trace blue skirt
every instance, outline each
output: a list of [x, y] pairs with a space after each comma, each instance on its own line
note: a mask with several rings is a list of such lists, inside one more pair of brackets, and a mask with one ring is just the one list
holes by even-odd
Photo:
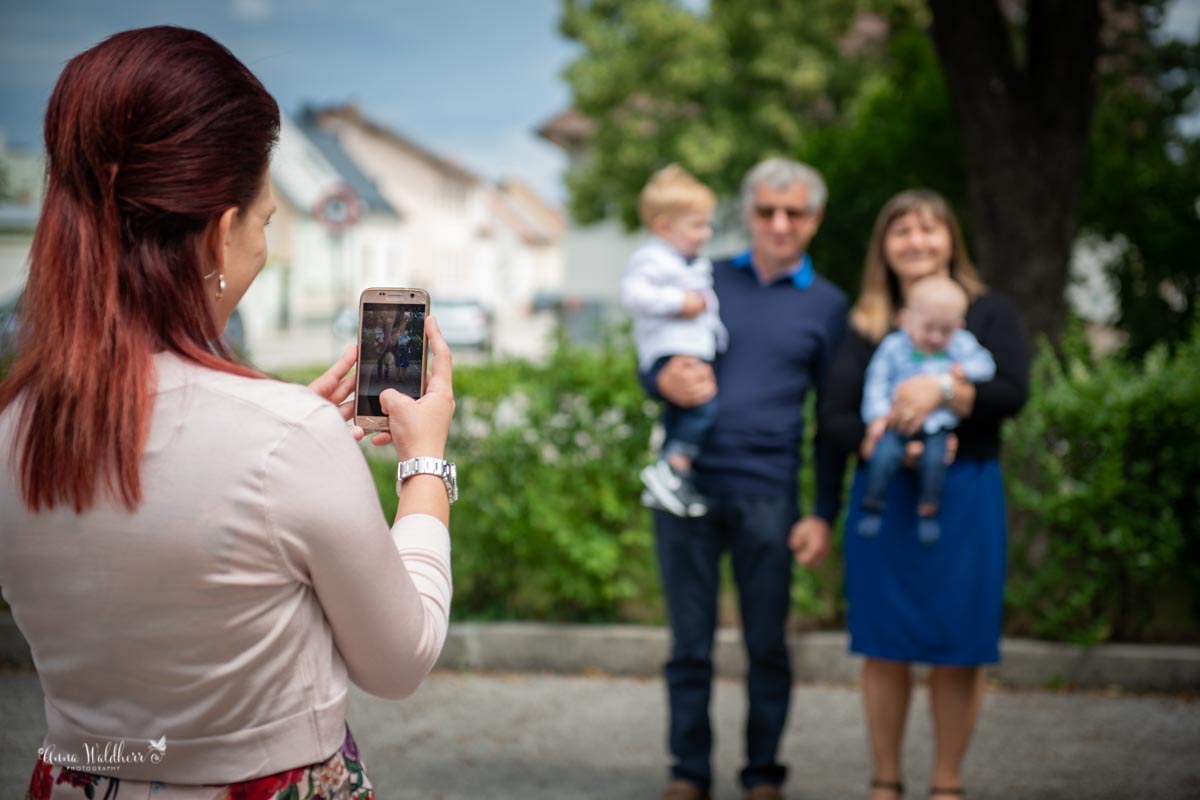
[[997, 460], [960, 460], [948, 467], [939, 516], [942, 536], [930, 546], [920, 543], [916, 532], [918, 490], [915, 470], [902, 469], [888, 489], [881, 531], [869, 539], [856, 532], [862, 515], [861, 501], [866, 483], [866, 468], [856, 470], [844, 532], [844, 548], [851, 652], [873, 658], [940, 665], [971, 666], [998, 663], [1007, 552], [1007, 531], [1003, 481]]

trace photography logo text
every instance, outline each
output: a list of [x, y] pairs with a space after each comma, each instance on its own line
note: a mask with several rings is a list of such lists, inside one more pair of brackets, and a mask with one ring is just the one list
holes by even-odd
[[123, 765], [151, 763], [158, 764], [163, 760], [167, 747], [166, 736], [146, 741], [136, 740], [132, 743], [124, 740], [106, 742], [102, 744], [82, 743], [82, 751], [69, 751], [61, 749], [52, 743], [39, 749], [38, 754], [44, 762], [53, 766], [61, 766], [82, 771], [117, 771]]

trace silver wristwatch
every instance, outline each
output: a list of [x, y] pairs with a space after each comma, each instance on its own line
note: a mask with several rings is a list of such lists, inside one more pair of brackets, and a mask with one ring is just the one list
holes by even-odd
[[954, 397], [954, 381], [952, 376], [948, 373], [944, 373], [939, 376], [939, 384], [943, 405], [950, 403]]
[[399, 496], [403, 480], [418, 474], [429, 474], [441, 477], [446, 488], [449, 502], [453, 504], [458, 498], [457, 476], [455, 463], [434, 457], [423, 456], [409, 459], [398, 463], [396, 490]]

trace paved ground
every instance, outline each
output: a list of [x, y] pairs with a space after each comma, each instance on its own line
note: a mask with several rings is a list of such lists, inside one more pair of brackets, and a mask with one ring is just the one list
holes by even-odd
[[[657, 679], [437, 672], [415, 696], [400, 704], [380, 701], [355, 692], [349, 719], [381, 798], [436, 800], [511, 798], [530, 800], [657, 798], [665, 779], [663, 688]], [[1181, 800], [1200, 797], [1200, 699], [1173, 696], [1120, 696], [1107, 693], [990, 692], [968, 764], [970, 800], [1048, 800], [1061, 798]], [[783, 757], [793, 768], [787, 796], [793, 800], [863, 797], [867, 771], [858, 696], [850, 686], [797, 685]], [[20, 798], [44, 730], [40, 688], [32, 672], [0, 672], [0, 800]], [[718, 741], [716, 799], [734, 800], [744, 695], [738, 682], [719, 681], [713, 711], [723, 737]], [[923, 796], [927, 787], [929, 726], [923, 691], [916, 699], [910, 725], [906, 768], [910, 798]]]

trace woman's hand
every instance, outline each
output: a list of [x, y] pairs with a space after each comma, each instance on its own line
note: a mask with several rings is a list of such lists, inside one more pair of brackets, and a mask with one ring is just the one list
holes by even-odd
[[911, 436], [920, 431], [926, 417], [942, 404], [942, 395], [939, 377], [930, 375], [918, 375], [904, 381], [895, 389], [889, 420], [889, 427], [906, 436]]
[[872, 421], [867, 428], [866, 434], [860, 446], [860, 456], [862, 461], [869, 461], [875, 449], [886, 430], [889, 417], [885, 416], [881, 416]]
[[704, 361], [692, 356], [673, 356], [659, 372], [656, 379], [657, 388], [663, 399], [675, 406], [686, 408], [698, 406], [712, 399], [717, 393], [717, 387], [712, 367]]
[[443, 457], [450, 423], [455, 406], [452, 384], [452, 354], [433, 317], [427, 317], [425, 323], [425, 338], [431, 354], [429, 376], [425, 393], [418, 401], [391, 388], [381, 393], [380, 402], [383, 412], [388, 416], [389, 432], [375, 436], [372, 440], [377, 445], [393, 443], [401, 461], [420, 456]]
[[[356, 376], [353, 372], [357, 362], [357, 345], [351, 345], [337, 362], [318, 378], [308, 385], [309, 389], [337, 406], [344, 420], [349, 421], [354, 415], [354, 403], [347, 399], [354, 390]], [[355, 441], [360, 441], [364, 436], [363, 428], [351, 425], [350, 430]]]

